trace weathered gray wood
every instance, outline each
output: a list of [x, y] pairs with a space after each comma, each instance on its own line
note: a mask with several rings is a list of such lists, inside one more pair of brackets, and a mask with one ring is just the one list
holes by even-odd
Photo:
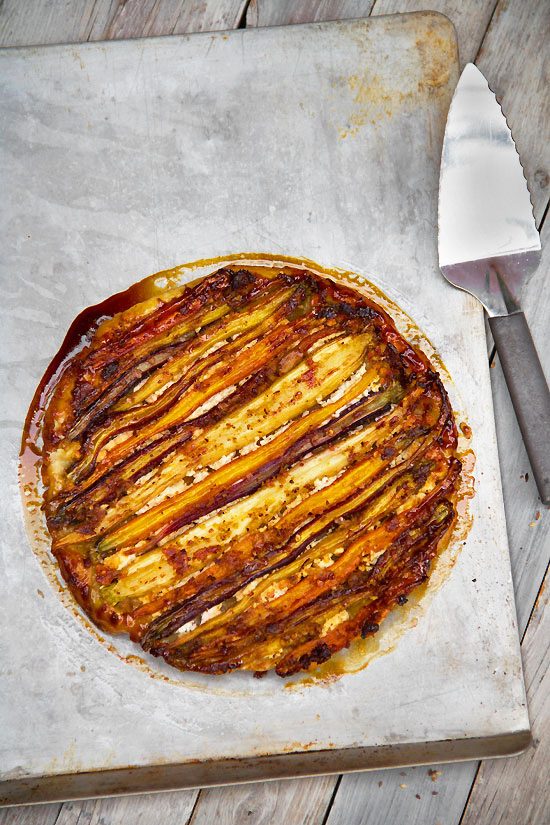
[[[63, 805], [55, 825], [151, 825], [159, 823], [163, 825], [183, 825], [189, 820], [199, 791], [181, 791], [96, 800], [89, 800], [82, 802], [70, 802]], [[35, 825], [47, 825], [38, 818]], [[39, 811], [39, 808], [35, 808], [28, 811]]]
[[302, 0], [298, 3], [293, 0], [252, 0], [247, 10], [246, 21], [247, 27], [283, 25], [362, 17], [368, 17], [375, 0]]
[[374, 15], [420, 11], [428, 8], [446, 15], [453, 23], [457, 32], [461, 67], [474, 59], [484, 36], [497, 0], [487, 0], [483, 2], [476, 0], [434, 0], [428, 3], [417, 0], [376, 0], [372, 13]]
[[37, 807], [27, 806], [4, 809], [0, 811], [0, 825], [56, 825], [61, 805], [59, 804], [50, 804]]
[[271, 825], [271, 823], [300, 823], [300, 825], [315, 825], [322, 823], [336, 781], [334, 777], [322, 777], [297, 780], [267, 782], [203, 790], [189, 825], [231, 825], [239, 823], [250, 825]]
[[[505, 508], [511, 553], [512, 569], [520, 631], [524, 630], [550, 557], [550, 508], [543, 506], [539, 500], [535, 484], [531, 477], [529, 463], [501, 368], [497, 358], [491, 372], [493, 398]], [[543, 250], [541, 262], [521, 299], [546, 378], [550, 379], [550, 339], [548, 335], [550, 312], [550, 222], [546, 220], [541, 233]]]
[[326, 825], [409, 825], [429, 825], [458, 823], [467, 795], [472, 783], [478, 763], [469, 762], [461, 764], [409, 768], [344, 775]]
[[108, 39], [116, 39], [175, 34], [230, 29], [238, 26], [246, 8], [246, 0], [129, 0], [120, 6], [108, 30]]
[[[462, 821], [462, 825], [515, 825], [519, 823], [548, 823], [550, 819], [550, 719], [550, 650], [548, 646], [550, 635], [550, 596], [548, 588], [543, 587], [529, 625], [523, 646], [523, 660], [528, 700], [532, 719], [533, 746], [517, 758], [483, 762]], [[549, 583], [549, 575], [545, 581]]]
[[61, 3], [57, 0], [34, 0], [30, 3], [19, 0], [3, 0], [0, 6], [0, 46], [23, 46], [44, 44], [80, 42], [105, 39], [110, 24], [120, 4], [120, 0], [65, 0]]
[[204, 31], [230, 29], [240, 25], [248, 0], [161, 0], [99, 0], [35, 0], [31, 3], [18, 0], [4, 0], [0, 5], [0, 46], [35, 45], [68, 42], [80, 42]]
[[548, 57], [550, 37], [550, 3], [537, 0], [500, 0], [477, 58], [476, 63], [487, 78], [501, 104], [510, 126], [523, 163], [532, 198], [536, 220], [540, 222], [550, 196], [550, 136], [548, 126], [550, 122], [550, 103], [548, 67]]
[[[545, 45], [548, 41], [547, 3], [500, 3], [477, 62], [492, 84], [498, 80], [504, 92], [503, 103], [521, 152], [540, 219], [548, 198], [548, 136], [544, 126], [549, 120], [544, 87], [540, 86]], [[329, 824], [362, 822], [458, 823], [475, 771], [475, 763], [459, 765], [438, 767], [442, 772], [434, 783], [426, 768], [405, 769], [406, 778], [398, 770], [344, 777], [329, 819]], [[528, 467], [498, 364], [492, 371], [496, 415], [502, 470], [520, 628], [525, 627], [544, 564], [542, 550], [548, 546], [548, 512], [537, 508], [532, 481], [523, 481]], [[115, 2], [55, 3], [51, 0], [36, 0], [32, 3], [5, 0], [0, 7], [0, 43], [6, 46], [103, 38], [119, 3]], [[204, 808], [199, 804], [192, 822], [201, 822], [205, 810], [227, 822], [268, 821], [303, 822], [312, 796], [324, 781], [328, 790], [334, 787], [334, 778], [278, 783], [277, 792], [269, 790], [273, 783], [203, 792]], [[175, 808], [158, 808], [159, 802], [182, 797], [186, 794], [167, 794], [64, 805], [60, 825], [79, 822], [186, 822], [186, 817]], [[484, 764], [468, 806], [466, 822], [523, 822], [519, 805], [510, 819], [494, 818], [515, 802], [509, 796], [525, 775], [494, 773], [520, 760]], [[371, 3], [330, 2], [292, 4], [287, 0], [252, 0], [247, 17], [247, 25], [271, 25], [320, 19], [366, 16]], [[447, 14], [457, 26], [462, 62], [473, 59], [495, 3], [429, 3], [430, 7]], [[524, 304], [544, 367], [548, 363], [540, 350], [545, 318], [550, 318], [548, 291], [540, 292], [542, 281], [550, 276], [547, 265], [540, 268], [528, 289]], [[59, 805], [5, 810], [0, 816], [0, 825], [26, 823], [53, 825]], [[420, 6], [401, 0], [377, 0], [374, 14], [413, 10]], [[531, 666], [536, 670], [539, 643], [530, 645], [531, 635], [543, 640], [544, 632], [530, 629], [525, 641], [528, 682]], [[542, 680], [530, 705], [535, 731], [541, 711], [535, 697], [548, 695], [547, 681]], [[538, 752], [548, 761], [548, 754], [539, 747], [526, 775], [532, 780], [546, 768]], [[216, 27], [197, 18], [187, 25], [187, 32]], [[352, 800], [346, 787], [351, 781], [364, 790]], [[260, 818], [268, 808], [271, 793], [277, 793], [276, 806], [269, 809], [271, 818]], [[367, 819], [364, 813], [368, 804], [381, 815]], [[239, 805], [247, 798], [261, 803], [245, 809]], [[350, 805], [355, 805], [363, 819], [353, 820]], [[165, 10], [153, 19], [174, 19]], [[295, 817], [287, 799], [292, 799], [299, 812]], [[542, 240], [549, 246], [550, 233], [546, 231]], [[282, 18], [285, 11], [300, 18]], [[191, 3], [198, 16], [201, 4]], [[79, 19], [71, 17], [78, 4]], [[177, 18], [173, 32], [181, 32]], [[315, 12], [307, 15], [302, 7]], [[226, 22], [216, 28], [230, 27]]]

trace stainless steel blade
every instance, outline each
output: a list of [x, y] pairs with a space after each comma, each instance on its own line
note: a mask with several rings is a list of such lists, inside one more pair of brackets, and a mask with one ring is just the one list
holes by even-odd
[[525, 279], [538, 265], [541, 247], [526, 181], [514, 141], [499, 104], [481, 72], [471, 62], [465, 68], [457, 85], [448, 115], [442, 155], [439, 197], [439, 264], [444, 275], [453, 284], [475, 295], [483, 304], [489, 315], [500, 315], [519, 309], [520, 288]]
[[442, 155], [439, 198], [439, 260], [441, 271], [450, 283], [469, 292], [481, 301], [489, 315], [489, 322], [542, 502], [550, 504], [550, 392], [524, 315], [519, 304], [520, 289], [525, 280], [538, 265], [541, 252], [540, 238], [536, 228], [527, 184], [513, 138], [500, 107], [481, 72], [472, 64], [467, 64], [457, 85], [448, 115]]

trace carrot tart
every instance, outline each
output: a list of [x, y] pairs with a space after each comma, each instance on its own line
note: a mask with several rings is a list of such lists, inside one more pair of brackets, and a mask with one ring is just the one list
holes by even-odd
[[406, 341], [385, 311], [359, 291], [305, 270], [291, 267], [249, 267], [238, 264], [219, 269], [193, 285], [171, 290], [93, 323], [78, 349], [65, 362], [49, 395], [43, 426], [44, 507], [54, 555], [70, 589], [88, 616], [105, 631], [126, 633], [146, 651], [180, 669], [219, 675], [239, 668], [259, 675], [273, 669], [282, 677], [317, 666], [358, 638], [376, 633], [388, 612], [429, 576], [430, 564], [454, 525], [456, 492], [461, 470], [453, 412], [441, 380], [425, 355]]

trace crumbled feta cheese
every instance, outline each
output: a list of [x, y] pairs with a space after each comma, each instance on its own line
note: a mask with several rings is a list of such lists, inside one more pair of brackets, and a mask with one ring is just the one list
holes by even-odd
[[200, 406], [192, 412], [193, 418], [194, 418], [199, 416], [211, 409], [231, 394], [236, 389], [234, 384], [220, 391], [207, 400]]
[[347, 610], [342, 610], [332, 617], [327, 619], [324, 623], [320, 635], [321, 637], [324, 636], [332, 630], [337, 626], [348, 619], [349, 615]]
[[322, 406], [335, 402], [345, 395], [350, 388], [359, 381], [366, 371], [366, 365], [364, 362], [353, 374], [328, 396], [321, 400], [317, 399], [318, 403]]
[[223, 456], [216, 461], [208, 465], [211, 470], [216, 470], [220, 468], [233, 460], [236, 456], [236, 451]]
[[334, 481], [334, 477], [330, 478], [326, 476], [321, 477], [323, 478], [316, 479], [313, 486], [315, 491], [320, 490], [329, 485]]
[[79, 445], [75, 443], [70, 443], [68, 446], [60, 447], [52, 451], [49, 455], [49, 468], [53, 475], [57, 477], [63, 475], [66, 471], [74, 462], [77, 459], [79, 451]]
[[289, 586], [284, 586], [274, 583], [265, 590], [261, 595], [260, 600], [264, 603], [275, 599], [287, 592]]

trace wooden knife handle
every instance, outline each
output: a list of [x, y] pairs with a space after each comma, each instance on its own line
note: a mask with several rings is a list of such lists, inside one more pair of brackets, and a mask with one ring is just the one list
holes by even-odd
[[489, 322], [517, 418], [529, 458], [541, 500], [545, 504], [550, 504], [550, 391], [536, 351], [524, 313], [518, 311], [504, 316], [489, 317]]

